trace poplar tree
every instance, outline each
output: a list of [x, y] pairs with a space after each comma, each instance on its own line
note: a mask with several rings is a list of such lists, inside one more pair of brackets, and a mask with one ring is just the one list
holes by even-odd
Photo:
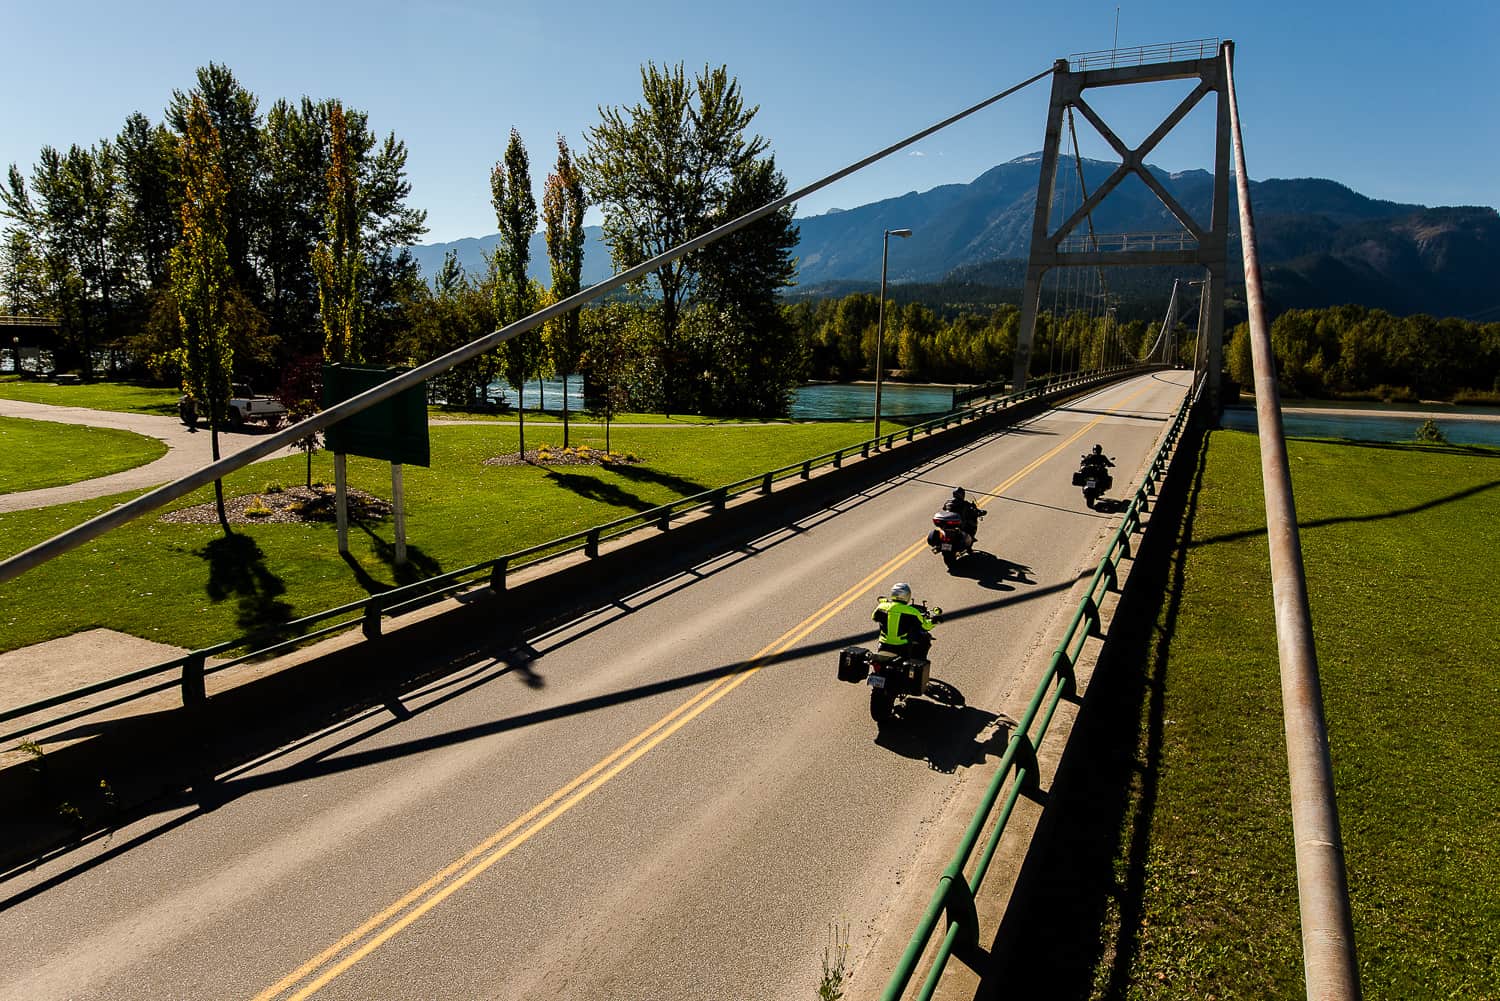
[[[219, 138], [201, 98], [195, 98], [185, 116], [184, 132], [178, 146], [184, 195], [181, 211], [181, 237], [170, 256], [171, 288], [178, 310], [181, 333], [180, 364], [187, 393], [208, 413], [213, 461], [220, 460], [218, 430], [227, 415], [233, 364], [226, 304], [232, 277], [227, 250], [225, 209], [228, 186], [220, 160]], [[217, 517], [227, 537], [232, 534], [225, 510], [222, 480], [215, 480]]]
[[[547, 178], [543, 202], [546, 243], [551, 269], [553, 301], [560, 301], [580, 291], [584, 248], [583, 221], [587, 202], [580, 173], [574, 163], [567, 142], [560, 135], [557, 140], [558, 158], [554, 172]], [[584, 348], [579, 310], [575, 309], [551, 322], [548, 333], [549, 347], [553, 365], [563, 384], [563, 446], [569, 445], [569, 411], [566, 380], [578, 369]]]
[[[497, 327], [503, 327], [528, 315], [536, 308], [538, 297], [528, 274], [531, 235], [536, 231], [538, 218], [536, 202], [532, 192], [527, 153], [519, 132], [513, 127], [503, 161], [496, 164], [491, 173], [492, 204], [496, 212], [500, 237], [494, 260], [496, 272], [493, 295]], [[524, 428], [524, 383], [539, 374], [543, 359], [543, 347], [538, 330], [513, 337], [501, 347], [503, 370], [507, 380], [518, 392], [519, 453], [525, 459]]]
[[321, 318], [324, 332], [324, 358], [332, 363], [350, 363], [363, 361], [364, 306], [363, 285], [365, 268], [361, 244], [361, 233], [364, 211], [357, 178], [351, 160], [344, 112], [340, 103], [334, 102], [329, 110], [330, 144], [330, 163], [327, 171], [328, 197], [325, 215], [326, 239], [318, 244], [312, 255], [313, 269], [317, 277]]

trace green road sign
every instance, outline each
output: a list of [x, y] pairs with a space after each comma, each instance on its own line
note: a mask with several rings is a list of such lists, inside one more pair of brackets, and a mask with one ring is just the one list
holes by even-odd
[[[425, 388], [423, 382], [341, 421], [326, 430], [326, 446], [330, 451], [384, 460], [405, 465], [431, 466]], [[338, 364], [323, 366], [322, 407], [326, 409], [400, 375], [406, 369]]]

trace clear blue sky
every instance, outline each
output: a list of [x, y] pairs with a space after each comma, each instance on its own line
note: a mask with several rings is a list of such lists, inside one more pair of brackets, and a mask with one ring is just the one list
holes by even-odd
[[[429, 243], [494, 232], [487, 177], [514, 125], [528, 144], [538, 191], [554, 158], [553, 137], [561, 132], [578, 151], [601, 106], [638, 100], [641, 63], [726, 64], [760, 112], [755, 121], [794, 189], [1050, 66], [1054, 58], [1113, 45], [1115, 2], [1023, 4], [981, 0], [827, 3], [596, 2], [262, 2], [231, 5], [140, 0], [136, 3], [4, 3], [5, 54], [0, 65], [0, 164], [18, 163], [28, 178], [41, 146], [87, 145], [116, 134], [131, 111], [159, 121], [173, 89], [192, 87], [197, 66], [224, 62], [266, 107], [278, 97], [336, 97], [367, 112], [376, 133], [394, 132], [408, 145], [412, 205], [428, 210]], [[1176, 2], [1120, 4], [1120, 47], [1211, 37], [1232, 38], [1252, 178], [1321, 176], [1338, 180], [1369, 196], [1419, 203], [1500, 205], [1500, 103], [1489, 77], [1500, 32], [1500, 7], [1491, 3]], [[1048, 86], [1047, 81], [801, 204], [802, 216], [973, 178], [988, 167], [1041, 148]], [[1184, 84], [1090, 93], [1090, 98], [1131, 144], [1140, 140], [1189, 88]], [[1170, 170], [1211, 166], [1211, 115], [1204, 104], [1150, 161]], [[1082, 152], [1103, 158], [1107, 148], [1079, 121]]]

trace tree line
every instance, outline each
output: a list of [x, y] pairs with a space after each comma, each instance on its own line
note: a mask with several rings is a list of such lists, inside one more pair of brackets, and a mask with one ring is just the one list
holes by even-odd
[[[749, 129], [756, 113], [725, 66], [694, 72], [647, 63], [641, 70], [641, 101], [603, 108], [578, 157], [561, 137], [539, 214], [525, 144], [515, 131], [489, 178], [501, 240], [483, 275], [466, 275], [451, 257], [426, 284], [407, 249], [425, 232], [425, 213], [407, 206], [406, 146], [392, 134], [378, 142], [365, 114], [334, 101], [277, 100], [266, 112], [225, 66], [199, 69], [195, 88], [175, 92], [161, 124], [135, 113], [116, 138], [62, 152], [45, 147], [29, 179], [12, 164], [0, 200], [7, 225], [0, 254], [0, 299], [11, 313], [57, 316], [56, 365], [89, 372], [96, 348], [124, 345], [159, 378], [191, 384], [183, 304], [174, 292], [172, 253], [190, 239], [184, 213], [221, 227], [227, 271], [223, 277], [224, 357], [238, 378], [262, 381], [289, 374], [307, 397], [308, 359], [418, 365], [579, 290], [584, 208], [597, 203], [617, 271], [632, 267], [786, 193], [767, 141]], [[790, 206], [698, 252], [656, 268], [609, 308], [574, 313], [455, 369], [432, 389], [446, 401], [472, 405], [501, 377], [519, 388], [540, 375], [583, 373], [604, 400], [667, 412], [784, 413], [800, 371], [777, 293], [792, 282], [797, 235]], [[190, 116], [201, 104], [208, 127], [201, 150], [222, 180], [222, 200], [207, 216], [188, 204]], [[548, 288], [528, 279], [529, 238], [543, 224], [553, 280]]]
[[[1364, 396], [1389, 400], [1418, 398], [1500, 403], [1500, 323], [1482, 324], [1455, 318], [1435, 318], [1429, 315], [1395, 316], [1382, 310], [1355, 305], [1292, 311], [1280, 314], [1272, 323], [1270, 333], [1280, 387], [1292, 395], [1313, 397]], [[1233, 379], [1246, 386], [1253, 385], [1248, 326], [1242, 323], [1230, 333], [1225, 363]]]
[[223, 178], [223, 239], [229, 274], [226, 305], [236, 368], [246, 376], [268, 375], [301, 356], [322, 353], [320, 282], [313, 255], [325, 232], [335, 116], [342, 121], [346, 173], [361, 225], [358, 247], [348, 248], [359, 260], [361, 310], [376, 356], [392, 345], [401, 324], [402, 301], [421, 281], [408, 247], [425, 233], [425, 213], [407, 205], [406, 146], [391, 133], [379, 139], [364, 113], [333, 99], [278, 99], [267, 108], [221, 64], [198, 69], [195, 86], [174, 92], [159, 123], [138, 112], [129, 117], [118, 134], [90, 145], [42, 149], [29, 179], [12, 163], [0, 195], [0, 212], [8, 222], [0, 252], [0, 294], [10, 312], [58, 317], [57, 363], [89, 372], [95, 348], [127, 344], [168, 380], [176, 377], [174, 349], [180, 346], [179, 311], [171, 295], [171, 253], [184, 239], [183, 207], [189, 181], [183, 159], [193, 106], [200, 102], [214, 135], [212, 157]]
[[[378, 139], [366, 114], [335, 100], [279, 99], [264, 110], [227, 68], [213, 63], [197, 72], [195, 87], [173, 93], [160, 123], [134, 113], [116, 136], [88, 147], [44, 148], [28, 179], [13, 163], [1, 190], [0, 301], [11, 313], [57, 316], [56, 362], [87, 373], [96, 347], [124, 345], [160, 379], [180, 382], [215, 415], [231, 376], [276, 389], [297, 415], [315, 407], [322, 361], [416, 365], [579, 291], [585, 208], [598, 204], [616, 270], [629, 268], [786, 194], [768, 141], [751, 130], [756, 111], [723, 66], [692, 73], [648, 63], [641, 68], [641, 100], [602, 108], [578, 156], [562, 137], [537, 206], [526, 144], [515, 130], [490, 174], [499, 241], [483, 275], [466, 274], [451, 254], [428, 283], [407, 250], [425, 231], [425, 213], [407, 205], [406, 146], [393, 133]], [[699, 251], [659, 267], [611, 301], [566, 316], [451, 370], [431, 387], [434, 397], [462, 406], [481, 405], [498, 379], [523, 388], [539, 376], [582, 374], [595, 409], [773, 416], [785, 414], [798, 382], [873, 377], [880, 303], [872, 294], [786, 303], [780, 294], [794, 281], [797, 234], [791, 205]], [[1282, 382], [1304, 396], [1376, 392], [1397, 386], [1426, 397], [1500, 393], [1500, 325], [1404, 316], [1353, 306], [1283, 313], [1272, 331]], [[1016, 305], [954, 307], [887, 301], [884, 366], [911, 380], [970, 383], [1005, 380], [1011, 374], [1020, 316]], [[1079, 313], [1039, 316], [1032, 354], [1033, 377], [1142, 357], [1157, 339], [1157, 323]], [[1235, 329], [1225, 354], [1232, 377], [1248, 384], [1248, 333]], [[545, 233], [551, 285], [528, 278], [531, 234]], [[1192, 333], [1178, 328], [1178, 361], [1191, 363]]]
[[[1020, 306], [1004, 303], [985, 309], [934, 307], [921, 303], [886, 300], [882, 364], [903, 378], [918, 381], [980, 383], [1010, 379], [1020, 324]], [[795, 333], [807, 377], [835, 381], [874, 377], [877, 335], [880, 324], [878, 295], [855, 293], [840, 298], [788, 303], [783, 309]], [[1078, 311], [1059, 316], [1039, 313], [1033, 337], [1030, 372], [1033, 377], [1098, 367], [1145, 355], [1156, 340], [1158, 326], [1141, 320], [1119, 322], [1111, 317]], [[1179, 331], [1179, 349], [1191, 352], [1191, 334]]]

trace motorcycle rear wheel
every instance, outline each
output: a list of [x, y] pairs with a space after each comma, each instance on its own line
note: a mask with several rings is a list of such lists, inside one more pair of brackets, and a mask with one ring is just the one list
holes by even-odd
[[880, 689], [871, 689], [870, 713], [872, 718], [877, 724], [884, 724], [894, 719], [894, 706], [895, 696], [888, 692]]
[[957, 554], [950, 550], [941, 552], [942, 557], [946, 567], [951, 569], [954, 565], [957, 559]]

